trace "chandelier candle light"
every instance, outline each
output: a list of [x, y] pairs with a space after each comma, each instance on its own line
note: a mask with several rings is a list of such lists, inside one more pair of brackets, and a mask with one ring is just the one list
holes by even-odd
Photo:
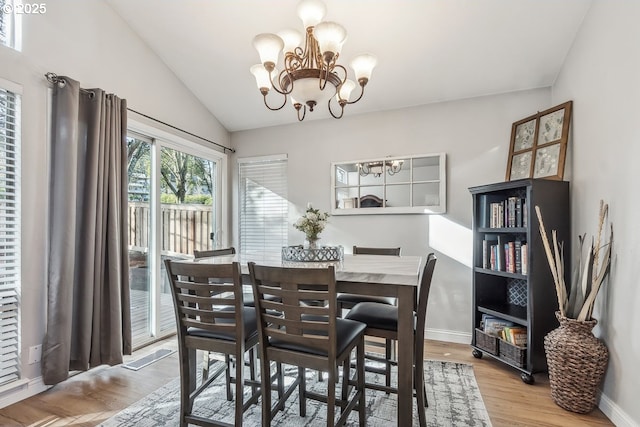
[[[345, 106], [360, 101], [377, 60], [373, 55], [365, 54], [355, 57], [351, 63], [357, 81], [361, 88], [360, 96], [356, 99], [350, 102], [351, 93], [357, 84], [348, 78], [348, 73], [345, 67], [337, 63], [342, 47], [347, 35], [346, 30], [338, 23], [322, 20], [326, 12], [326, 6], [319, 0], [303, 0], [296, 9], [306, 31], [304, 48], [301, 47], [302, 37], [298, 31], [289, 29], [276, 34], [263, 33], [254, 37], [253, 44], [260, 56], [261, 63], [251, 67], [251, 73], [255, 76], [257, 85], [268, 109], [274, 111], [282, 109], [290, 97], [299, 121], [304, 120], [307, 109], [312, 112], [317, 104], [325, 101], [331, 116], [339, 120], [343, 115]], [[284, 96], [281, 106], [271, 107], [267, 101], [267, 95], [271, 89]], [[277, 71], [280, 50], [284, 57], [282, 71]], [[333, 98], [341, 109], [336, 114], [331, 107]]]

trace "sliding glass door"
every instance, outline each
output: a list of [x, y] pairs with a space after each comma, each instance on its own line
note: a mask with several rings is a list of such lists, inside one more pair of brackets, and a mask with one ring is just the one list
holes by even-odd
[[133, 345], [137, 348], [175, 332], [175, 320], [169, 285], [164, 268], [164, 259], [192, 259], [195, 250], [205, 250], [221, 247], [224, 243], [220, 238], [224, 230], [222, 218], [222, 173], [225, 157], [220, 153], [200, 147], [131, 132], [128, 139], [129, 157], [129, 249], [132, 328]]

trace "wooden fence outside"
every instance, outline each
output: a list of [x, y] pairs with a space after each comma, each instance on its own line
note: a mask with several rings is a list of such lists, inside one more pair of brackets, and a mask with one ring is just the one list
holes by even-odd
[[[161, 204], [161, 215], [162, 231], [161, 235], [162, 253], [171, 253], [193, 255], [193, 250], [208, 250], [213, 249], [213, 243], [209, 234], [213, 231], [213, 214], [211, 206], [196, 204], [181, 205], [171, 204]], [[148, 202], [130, 202], [128, 206], [129, 230], [129, 246], [147, 251], [149, 246], [150, 215]]]

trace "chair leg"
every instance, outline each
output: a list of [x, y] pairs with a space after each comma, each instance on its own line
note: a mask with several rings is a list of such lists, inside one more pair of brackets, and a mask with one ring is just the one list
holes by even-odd
[[327, 387], [327, 427], [332, 427], [335, 425], [336, 395], [336, 371], [335, 367], [330, 367], [328, 374]]
[[252, 395], [256, 393], [258, 388], [255, 384], [256, 379], [256, 377], [257, 379], [255, 365], [256, 367], [256, 354], [255, 347], [249, 350], [249, 360], [250, 378], [254, 384], [253, 383], [251, 387], [252, 391]]
[[300, 376], [299, 391], [298, 390], [299, 396], [299, 413], [301, 417], [306, 417], [306, 370], [302, 367], [298, 367], [298, 375]]
[[282, 368], [282, 364], [278, 362], [277, 364], [276, 362], [277, 378], [277, 388], [278, 398], [281, 399], [285, 392], [284, 387], [284, 372]]
[[422, 362], [418, 360], [415, 360], [414, 377], [414, 385], [417, 403], [418, 414], [420, 427], [426, 427], [426, 413], [425, 409], [427, 405], [426, 396], [426, 387], [424, 379], [424, 367]]
[[[351, 362], [350, 358], [346, 358], [343, 364], [343, 370], [342, 387], [341, 396], [342, 400], [346, 402], [348, 398], [349, 393], [349, 389], [350, 371]], [[342, 407], [340, 412], [342, 415], [343, 409]]]
[[204, 351], [202, 363], [202, 377], [203, 381], [207, 379], [209, 374], [210, 366], [210, 355], [208, 351]]
[[365, 409], [366, 402], [365, 397], [365, 363], [364, 361], [365, 357], [364, 340], [365, 339], [361, 340], [357, 346], [357, 350], [356, 355], [357, 359], [356, 364], [357, 388], [357, 392], [361, 393], [358, 407], [359, 409], [359, 427], [365, 427], [365, 422], [366, 418]]
[[[231, 385], [231, 363], [229, 355], [225, 355], [225, 362], [227, 369], [225, 370], [226, 388], [227, 400], [229, 401], [233, 400], [233, 395]], [[242, 365], [242, 363], [239, 364]]]
[[[262, 417], [262, 421], [261, 425], [264, 427], [269, 427], [271, 424], [271, 417], [272, 413], [271, 408], [271, 375], [270, 364], [263, 353], [260, 358], [261, 364], [260, 374], [261, 378]], [[278, 382], [280, 382], [280, 377], [278, 377]]]
[[[386, 360], [385, 367], [385, 385], [389, 388], [391, 385], [391, 365], [389, 362], [393, 358], [392, 351], [392, 340], [388, 339], [385, 339], [385, 356]], [[385, 394], [389, 395], [389, 391]]]
[[235, 368], [236, 366], [235, 379], [236, 388], [235, 411], [235, 425], [237, 426], [242, 424], [243, 411], [244, 377], [244, 358], [243, 354], [238, 354], [240, 355], [236, 355], [236, 361]]

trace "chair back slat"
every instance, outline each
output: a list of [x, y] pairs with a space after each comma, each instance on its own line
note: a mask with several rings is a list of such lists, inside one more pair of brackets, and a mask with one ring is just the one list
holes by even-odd
[[[335, 330], [336, 308], [336, 293], [335, 270], [333, 266], [326, 268], [287, 268], [263, 266], [249, 263], [249, 269], [252, 281], [260, 333], [261, 345], [269, 346], [272, 339], [282, 343], [305, 346], [327, 352], [335, 358], [336, 350], [336, 334]], [[314, 306], [308, 305], [307, 301], [326, 301], [325, 305]], [[282, 314], [279, 316], [267, 313], [267, 309]], [[266, 298], [277, 295], [278, 299]], [[312, 315], [312, 319], [305, 318]]]
[[230, 247], [228, 248], [202, 251], [194, 250], [194, 255], [195, 259], [227, 255], [233, 255], [237, 253], [234, 247]]
[[236, 325], [243, 325], [243, 298], [240, 268], [237, 262], [226, 264], [200, 264], [189, 262], [179, 262], [166, 260], [165, 264], [170, 280], [172, 294], [177, 322], [179, 339], [185, 339], [189, 334], [188, 329], [194, 327], [212, 332], [229, 334], [233, 337], [242, 336], [243, 330]]
[[353, 254], [356, 255], [360, 254], [363, 255], [379, 255], [396, 256], [400, 256], [401, 249], [400, 247], [392, 248], [361, 247], [357, 246], [353, 245]]

